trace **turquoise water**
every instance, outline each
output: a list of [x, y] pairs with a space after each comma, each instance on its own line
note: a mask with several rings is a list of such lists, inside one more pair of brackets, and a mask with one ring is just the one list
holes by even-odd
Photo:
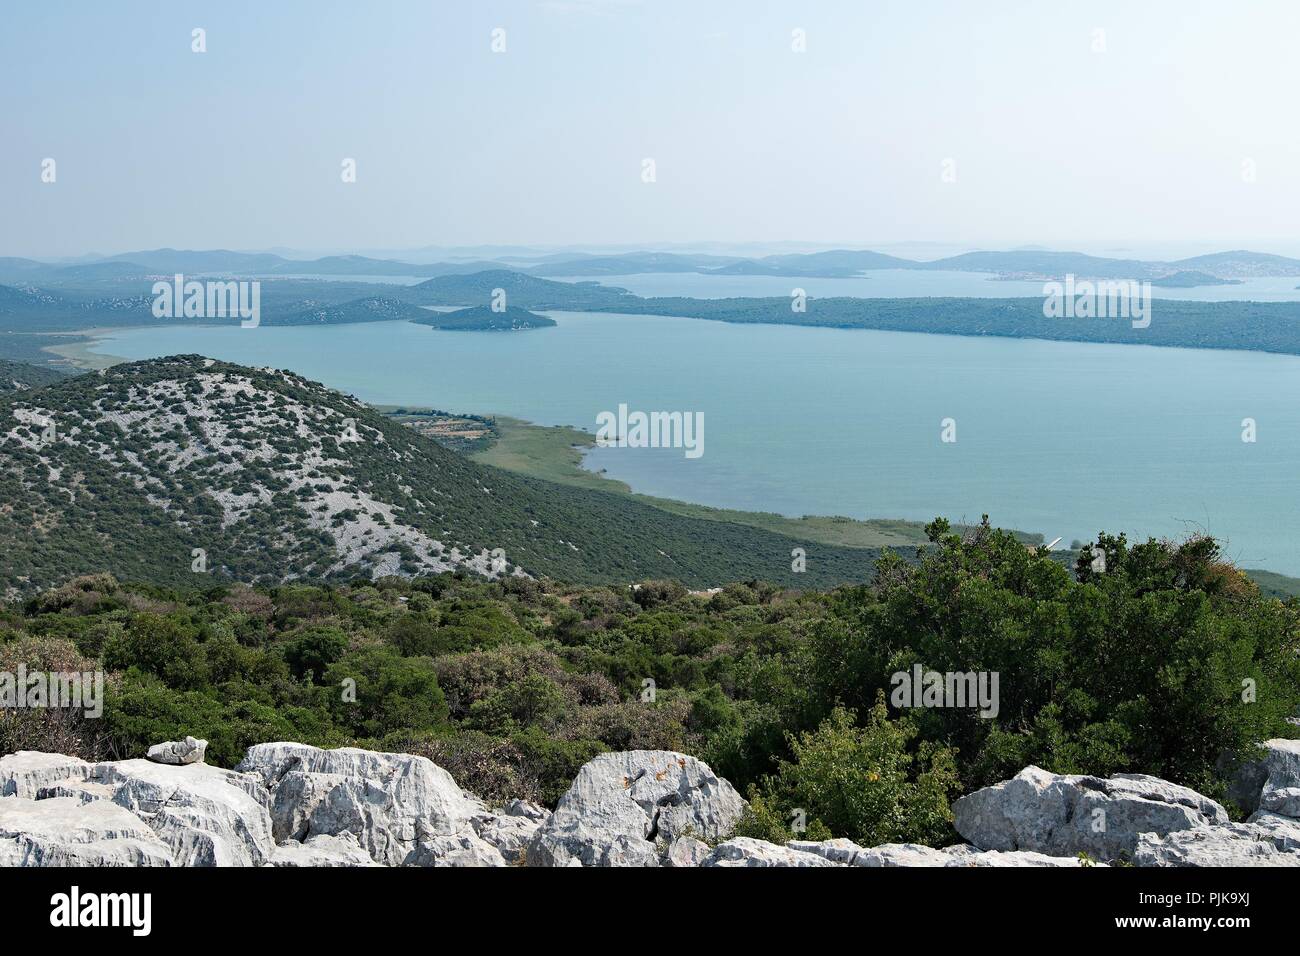
[[[1224, 539], [1230, 557], [1244, 565], [1300, 575], [1300, 551], [1294, 518], [1295, 482], [1300, 469], [1300, 358], [1252, 353], [719, 323], [691, 319], [554, 312], [557, 327], [514, 334], [443, 332], [405, 322], [253, 329], [182, 326], [110, 332], [97, 349], [130, 359], [191, 352], [245, 364], [289, 368], [370, 402], [511, 415], [543, 424], [569, 424], [595, 431], [597, 414], [625, 403], [633, 410], [704, 412], [704, 456], [692, 460], [673, 449], [606, 448], [594, 450], [587, 463], [650, 494], [748, 510], [875, 517], [976, 519], [986, 511], [996, 523], [1070, 540], [1091, 538], [1099, 529], [1168, 537], [1203, 529]], [[1241, 421], [1249, 416], [1258, 422], [1258, 442], [1241, 442]], [[940, 442], [941, 420], [956, 419], [957, 443]]]

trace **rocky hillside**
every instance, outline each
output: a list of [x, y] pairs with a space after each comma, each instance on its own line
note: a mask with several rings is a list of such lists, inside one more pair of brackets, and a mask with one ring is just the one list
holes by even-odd
[[42, 387], [61, 380], [65, 377], [62, 373], [49, 368], [44, 368], [23, 363], [0, 359], [0, 394]]
[[494, 809], [459, 787], [450, 774], [424, 757], [353, 749], [324, 750], [291, 742], [252, 746], [234, 771], [204, 764], [205, 741], [188, 738], [151, 747], [147, 758], [93, 764], [57, 754], [22, 752], [0, 757], [0, 866], [234, 866], [847, 867], [1074, 867], [1122, 862], [1140, 866], [1300, 866], [1300, 743], [1270, 740], [1248, 772], [1257, 809], [1246, 824], [1231, 824], [1223, 806], [1193, 791], [1146, 775], [1122, 774], [1110, 779], [1054, 775], [1030, 766], [1013, 779], [975, 792], [954, 805], [955, 827], [966, 842], [938, 849], [914, 844], [886, 844], [866, 849], [845, 839], [791, 841], [783, 845], [732, 835], [748, 805], [731, 785], [694, 757], [667, 751], [605, 753], [583, 766], [554, 811], [516, 799]]
[[34, 394], [12, 393], [0, 401], [0, 594], [39, 590], [76, 574], [109, 571], [121, 577], [172, 585], [194, 585], [204, 573], [218, 581], [273, 582], [293, 579], [422, 574], [461, 568], [481, 574], [529, 574], [581, 581], [674, 577], [699, 586], [753, 577], [814, 586], [867, 577], [873, 552], [821, 547], [807, 574], [791, 575], [789, 553], [802, 542], [750, 528], [679, 518], [612, 495], [561, 487], [478, 466], [343, 395], [287, 372], [229, 365], [194, 355], [131, 363], [63, 381]]

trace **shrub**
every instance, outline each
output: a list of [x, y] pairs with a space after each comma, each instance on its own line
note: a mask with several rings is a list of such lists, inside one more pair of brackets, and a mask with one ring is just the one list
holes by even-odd
[[952, 751], [924, 743], [914, 755], [907, 749], [917, 733], [908, 720], [890, 720], [882, 699], [870, 711], [864, 726], [856, 726], [854, 713], [839, 707], [814, 731], [790, 738], [793, 761], [781, 761], [777, 769], [752, 796], [758, 797], [737, 831], [742, 835], [771, 834], [775, 821], [782, 820], [787, 840], [793, 835], [792, 824], [805, 823], [809, 833], [846, 837], [866, 847], [891, 842], [913, 842], [940, 845], [951, 841], [949, 796], [956, 791], [958, 782]]
[[[354, 651], [327, 668], [324, 683], [330, 686], [330, 710], [338, 725], [357, 737], [378, 738], [397, 728], [416, 734], [432, 731], [446, 725], [449, 715], [447, 704], [438, 682], [433, 661], [427, 658], [404, 658], [388, 647], [367, 646]], [[352, 684], [344, 684], [348, 681], [355, 682], [355, 694], [351, 692]]]
[[180, 688], [197, 688], [207, 683], [207, 669], [205, 655], [191, 628], [170, 618], [151, 613], [141, 613], [132, 618], [124, 632], [109, 636], [104, 648], [104, 666], [112, 670], [123, 670], [134, 667], [157, 676], [170, 686]]

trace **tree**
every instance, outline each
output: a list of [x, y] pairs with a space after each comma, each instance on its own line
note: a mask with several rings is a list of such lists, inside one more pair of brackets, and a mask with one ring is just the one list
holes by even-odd
[[438, 682], [432, 660], [424, 657], [404, 658], [390, 648], [372, 645], [354, 651], [327, 668], [325, 683], [333, 688], [330, 709], [337, 722], [358, 737], [379, 738], [392, 731], [403, 730], [416, 734], [432, 731], [447, 724], [449, 715], [447, 703]]

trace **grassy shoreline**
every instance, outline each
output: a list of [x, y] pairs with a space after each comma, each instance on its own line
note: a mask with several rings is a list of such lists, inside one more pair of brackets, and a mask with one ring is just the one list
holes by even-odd
[[[570, 426], [540, 426], [515, 418], [496, 416], [497, 438], [487, 449], [470, 455], [477, 462], [549, 481], [630, 496], [640, 502], [680, 516], [745, 525], [809, 541], [851, 548], [910, 547], [927, 544], [923, 523], [898, 519], [856, 519], [840, 516], [813, 516], [789, 517], [774, 513], [718, 508], [634, 492], [628, 484], [582, 467], [586, 451], [596, 444], [593, 434]], [[1028, 543], [1041, 543], [1042, 535], [1014, 532]]]
[[65, 344], [44, 346], [42, 350], [60, 357], [56, 362], [65, 363], [65, 367], [90, 371], [96, 371], [129, 360], [124, 357], [104, 352], [92, 352], [91, 349], [97, 346], [103, 341], [103, 336], [120, 330], [111, 328], [94, 328], [68, 333], [49, 333], [66, 337], [70, 340]]
[[[546, 480], [631, 496], [646, 504], [677, 515], [746, 525], [816, 543], [848, 547], [874, 548], [883, 547], [904, 548], [927, 544], [923, 523], [896, 519], [855, 519], [838, 516], [806, 516], [794, 518], [771, 513], [723, 509], [636, 493], [626, 483], [583, 468], [582, 462], [587, 449], [595, 446], [593, 434], [570, 426], [540, 426], [515, 418], [496, 416], [497, 438], [484, 450], [470, 455], [475, 461]], [[1241, 569], [1266, 594], [1279, 598], [1300, 597], [1300, 578], [1260, 569]], [[1042, 544], [1043, 535], [1012, 530], [1025, 544]]]

